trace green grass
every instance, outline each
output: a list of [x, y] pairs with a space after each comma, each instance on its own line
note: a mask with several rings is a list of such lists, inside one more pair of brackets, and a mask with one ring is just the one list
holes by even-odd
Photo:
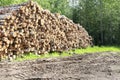
[[15, 61], [21, 61], [28, 60], [32, 60], [40, 58], [50, 58], [61, 57], [72, 56], [73, 54], [73, 53], [81, 55], [84, 54], [91, 53], [102, 52], [111, 51], [116, 52], [120, 52], [120, 47], [118, 47], [110, 46], [112, 47], [108, 46], [103, 46], [101, 47], [96, 46], [92, 47], [89, 47], [85, 49], [77, 49], [73, 50], [75, 51], [71, 50], [67, 52], [62, 52], [61, 54], [57, 52], [50, 53], [42, 55], [36, 55], [32, 53], [30, 53], [26, 55], [23, 56], [23, 58], [18, 57]]
[[79, 54], [90, 53], [102, 52], [111, 51], [115, 52], [113, 51], [117, 52], [120, 52], [120, 47], [117, 47], [111, 46], [112, 47], [106, 46], [97, 47], [99, 46], [93, 46], [95, 47], [89, 47], [85, 49], [77, 49], [76, 48], [75, 53]]

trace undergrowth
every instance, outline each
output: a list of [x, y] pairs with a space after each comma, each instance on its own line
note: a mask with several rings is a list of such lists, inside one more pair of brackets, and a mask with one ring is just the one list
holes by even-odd
[[102, 52], [111, 51], [116, 52], [120, 52], [120, 47], [108, 46], [103, 46], [101, 47], [96, 46], [92, 47], [89, 47], [85, 49], [79, 49], [71, 50], [67, 52], [57, 53], [59, 52], [54, 52], [46, 54], [40, 55], [36, 55], [32, 53], [26, 54], [28, 55], [23, 55], [22, 59], [21, 57], [19, 57], [14, 61], [19, 61], [30, 60], [42, 58], [55, 58], [60, 57], [58, 58], [63, 57], [72, 56], [73, 54], [77, 54], [81, 55], [82, 54], [93, 53]]

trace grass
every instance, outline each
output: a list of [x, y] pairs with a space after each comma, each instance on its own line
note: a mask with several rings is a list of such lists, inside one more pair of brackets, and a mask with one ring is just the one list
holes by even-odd
[[89, 47], [85, 49], [77, 49], [73, 50], [75, 51], [71, 50], [67, 52], [62, 52], [61, 54], [57, 52], [50, 53], [42, 55], [36, 55], [32, 53], [30, 53], [26, 55], [23, 56], [23, 58], [18, 57], [15, 61], [21, 61], [28, 60], [32, 60], [40, 58], [50, 58], [61, 57], [72, 56], [73, 54], [73, 53], [81, 55], [84, 54], [91, 53], [102, 52], [111, 51], [116, 52], [120, 52], [120, 47], [109, 46], [105, 46], [97, 47], [99, 46], [95, 46], [93, 47]]
[[112, 46], [111, 47], [109, 46], [105, 46], [97, 47], [99, 46], [95, 46], [93, 47], [89, 47], [85, 49], [77, 49], [76, 48], [75, 53], [79, 54], [90, 53], [102, 52], [109, 51], [114, 51], [112, 52], [116, 51], [114, 52], [120, 52], [120, 47], [116, 47]]

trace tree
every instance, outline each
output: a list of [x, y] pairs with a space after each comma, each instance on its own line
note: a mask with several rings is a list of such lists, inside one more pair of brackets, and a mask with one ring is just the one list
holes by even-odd
[[119, 24], [120, 20], [120, 9], [119, 11], [120, 7], [120, 2], [113, 0], [78, 0], [80, 1], [79, 6], [74, 8], [73, 14], [73, 18], [74, 22], [80, 23], [82, 25], [86, 28], [89, 33], [94, 39], [94, 44], [103, 45], [108, 45], [117, 44], [119, 43], [120, 45], [120, 36], [119, 38], [120, 28]]

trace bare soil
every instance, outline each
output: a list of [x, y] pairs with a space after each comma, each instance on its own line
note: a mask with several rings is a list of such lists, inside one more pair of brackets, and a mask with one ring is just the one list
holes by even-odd
[[70, 57], [62, 58], [56, 58], [50, 59], [52, 58], [46, 59], [39, 59], [30, 61], [16, 62], [1, 62], [0, 65], [0, 80], [120, 80], [120, 53], [116, 52], [103, 52], [101, 53], [91, 54], [79, 55], [75, 55]]

